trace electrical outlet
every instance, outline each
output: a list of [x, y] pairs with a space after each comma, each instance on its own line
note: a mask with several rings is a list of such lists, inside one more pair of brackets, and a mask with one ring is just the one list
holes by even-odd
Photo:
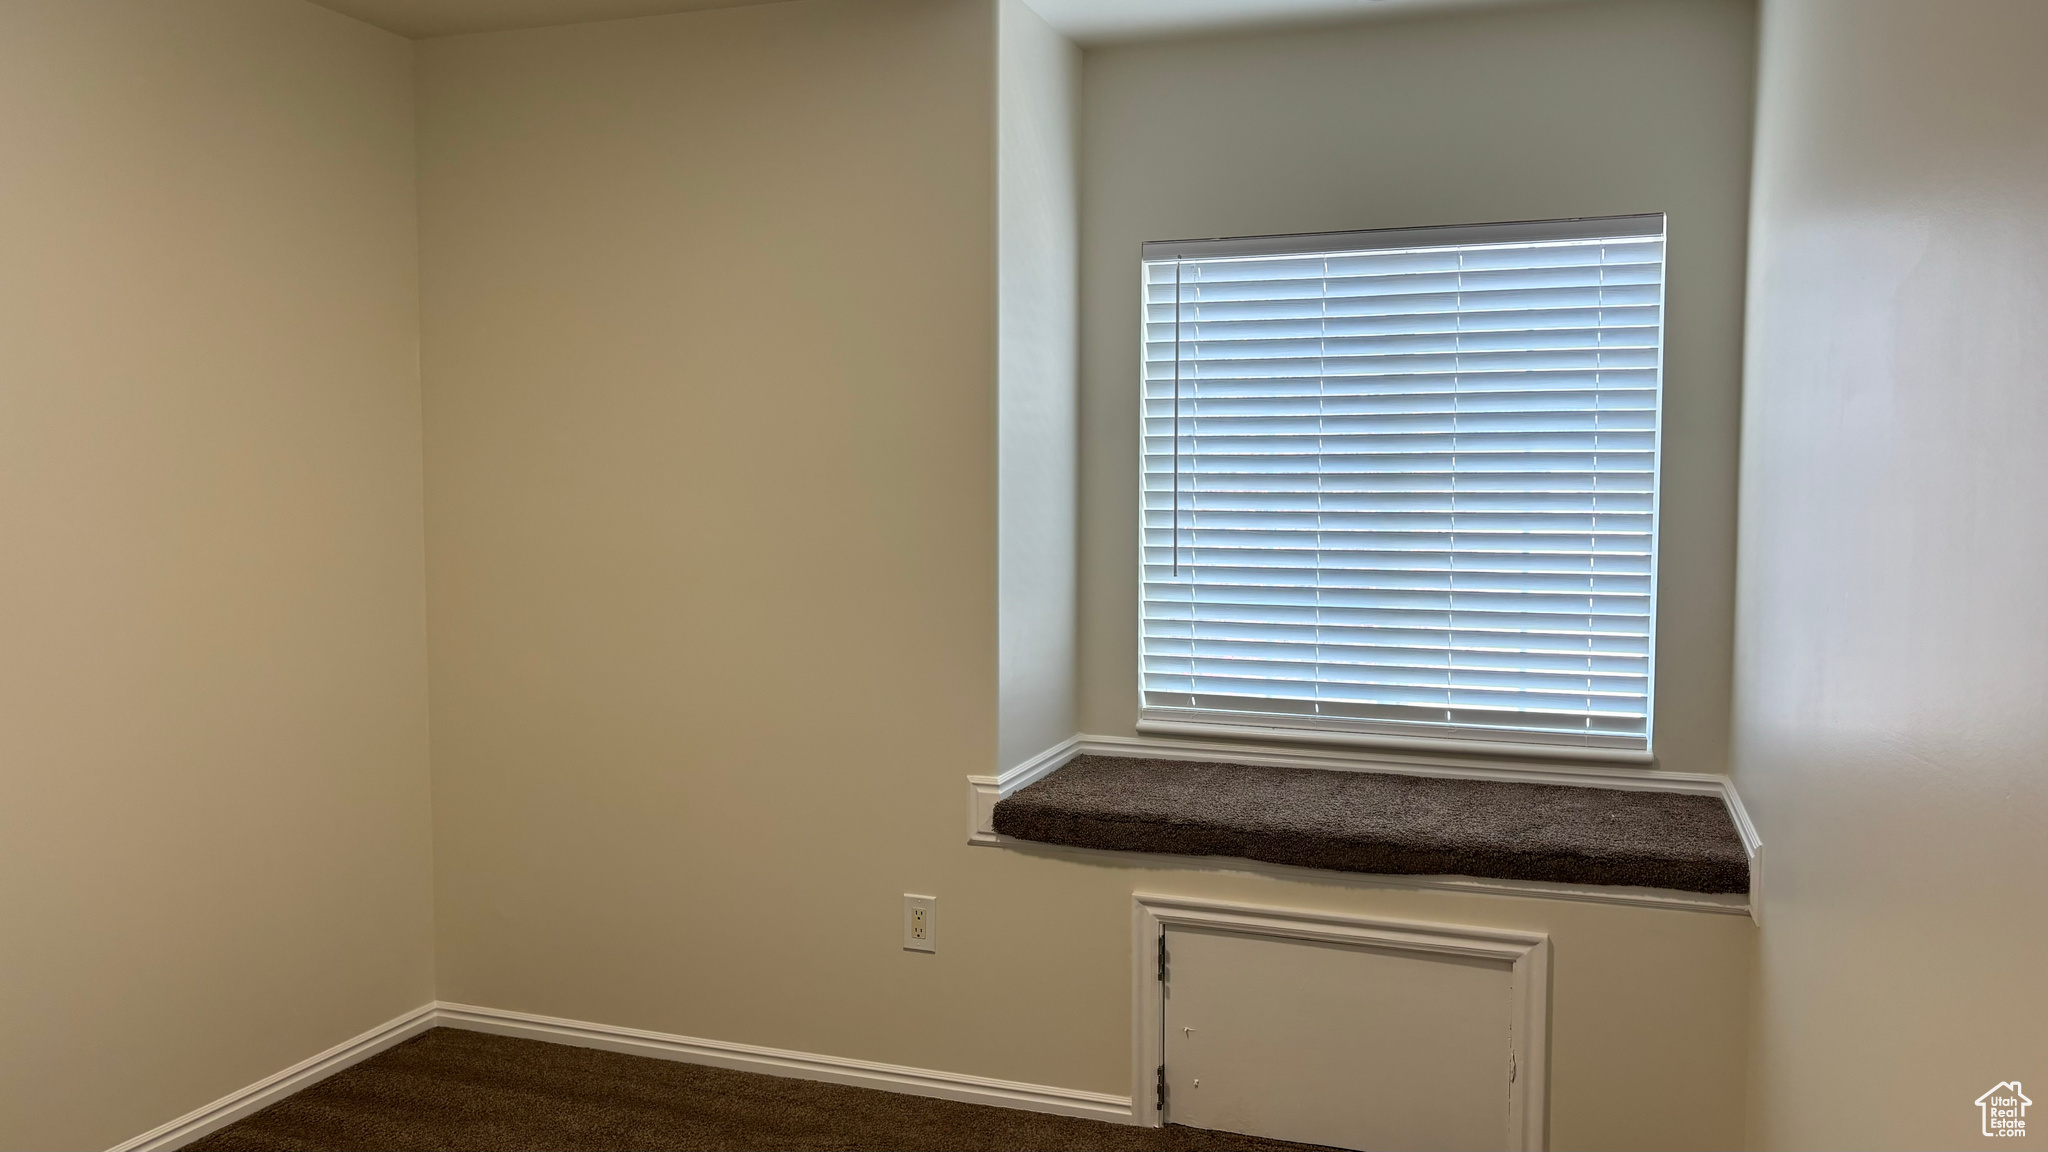
[[904, 894], [903, 923], [904, 949], [931, 953], [936, 952], [936, 897]]

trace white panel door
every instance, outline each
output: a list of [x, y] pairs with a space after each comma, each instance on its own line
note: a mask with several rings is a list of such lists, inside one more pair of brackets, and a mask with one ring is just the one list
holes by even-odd
[[1163, 1039], [1167, 1087], [1165, 1122], [1355, 1149], [1494, 1150], [1510, 1146], [1509, 1109], [1513, 973], [1508, 961], [1171, 926], [1168, 930]]

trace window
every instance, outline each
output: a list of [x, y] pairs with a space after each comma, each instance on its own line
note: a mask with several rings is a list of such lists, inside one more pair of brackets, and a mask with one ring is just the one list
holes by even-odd
[[1425, 738], [1511, 744], [1525, 752], [1647, 759], [1651, 728], [1664, 220], [1658, 216], [1146, 244], [1144, 254], [1142, 681], [1144, 720], [1154, 728], [1222, 724], [1312, 729], [1326, 739]]

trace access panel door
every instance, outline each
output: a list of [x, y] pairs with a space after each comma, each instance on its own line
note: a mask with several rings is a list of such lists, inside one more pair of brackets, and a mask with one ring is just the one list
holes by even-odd
[[1167, 929], [1162, 1048], [1166, 1073], [1165, 1122], [1355, 1149], [1498, 1149], [1510, 1146], [1512, 964], [1506, 961], [1175, 926]]

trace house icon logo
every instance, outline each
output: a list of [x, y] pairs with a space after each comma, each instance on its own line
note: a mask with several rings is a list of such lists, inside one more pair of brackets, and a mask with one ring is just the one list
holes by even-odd
[[2025, 1111], [2032, 1101], [2022, 1093], [2020, 1081], [2009, 1081], [1998, 1084], [1974, 1101], [1981, 1111], [1981, 1133], [1987, 1137], [2025, 1137]]

